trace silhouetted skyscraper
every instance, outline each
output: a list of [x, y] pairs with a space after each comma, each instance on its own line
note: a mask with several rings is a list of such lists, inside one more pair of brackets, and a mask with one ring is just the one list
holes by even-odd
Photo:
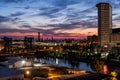
[[33, 47], [33, 42], [34, 38], [32, 37], [24, 37], [24, 44], [26, 49], [32, 49]]
[[112, 26], [112, 7], [109, 3], [101, 2], [103, 3], [99, 3], [96, 5], [98, 9], [98, 40], [101, 46], [108, 45], [110, 44], [111, 40]]
[[11, 52], [12, 42], [12, 38], [6, 37], [3, 38], [4, 42], [4, 52], [10, 53]]

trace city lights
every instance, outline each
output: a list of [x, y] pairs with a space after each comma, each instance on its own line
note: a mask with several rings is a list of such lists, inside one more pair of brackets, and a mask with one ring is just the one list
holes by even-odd
[[58, 80], [84, 80], [82, 79], [89, 80], [120, 80], [120, 13], [120, 0], [0, 0], [0, 80]]
[[26, 62], [25, 60], [22, 60], [22, 61], [23, 66]]
[[26, 75], [30, 75], [30, 71], [28, 69], [25, 73]]

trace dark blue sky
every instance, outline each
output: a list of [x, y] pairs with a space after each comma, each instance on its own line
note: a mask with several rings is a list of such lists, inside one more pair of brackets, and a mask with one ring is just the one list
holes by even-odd
[[[96, 4], [101, 1], [109, 1], [107, 0], [0, 0], [0, 36], [5, 36], [3, 35], [12, 36], [23, 36], [23, 34], [26, 35], [36, 35], [35, 32], [40, 32], [44, 34], [45, 35], [62, 36], [73, 37], [84, 36], [88, 34], [88, 32], [91, 32], [91, 34], [97, 34], [97, 11]], [[120, 0], [110, 0], [110, 4], [112, 5], [113, 23], [113, 27], [119, 28], [120, 26]]]

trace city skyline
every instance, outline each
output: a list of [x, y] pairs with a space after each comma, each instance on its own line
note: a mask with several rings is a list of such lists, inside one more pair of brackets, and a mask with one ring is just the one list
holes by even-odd
[[[93, 34], [97, 35], [97, 11], [96, 4], [102, 1], [94, 0], [95, 1], [87, 0], [88, 1], [82, 0], [18, 0], [0, 0], [0, 7], [1, 11], [0, 16], [0, 36], [5, 36], [22, 37], [29, 35], [35, 36], [37, 39], [37, 32], [41, 32], [44, 36], [45, 37], [51, 37], [53, 36], [55, 38], [74, 38], [79, 39], [84, 38], [88, 35], [93, 35]], [[120, 9], [119, 11], [120, 5], [120, 1], [118, 0], [110, 0], [110, 4], [111, 4], [113, 9], [112, 13], [113, 19], [113, 28], [120, 28], [120, 13], [119, 15]], [[108, 0], [103, 0], [106, 1]]]

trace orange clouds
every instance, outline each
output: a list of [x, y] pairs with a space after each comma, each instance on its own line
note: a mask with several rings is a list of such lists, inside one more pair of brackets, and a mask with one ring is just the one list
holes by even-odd
[[86, 35], [87, 36], [89, 31], [90, 33], [91, 31], [90, 35], [94, 35], [95, 34], [96, 36], [97, 32], [97, 28], [88, 28], [84, 29], [80, 28], [76, 28], [74, 29], [69, 29], [65, 30], [61, 29], [59, 30], [55, 30], [54, 33], [62, 33], [66, 34], [64, 33], [69, 34], [73, 34], [71, 35], [75, 34], [74, 35], [80, 34], [78, 35]]
[[[45, 39], [47, 39], [45, 38], [52, 39], [52, 37], [55, 39], [66, 39], [71, 38], [78, 39], [82, 39], [86, 38], [86, 36], [90, 35], [94, 35], [95, 34], [96, 36], [97, 32], [97, 28], [88, 28], [84, 29], [80, 28], [74, 28], [76, 29], [72, 29], [62, 30], [63, 29], [56, 30], [55, 29], [54, 34], [44, 34], [40, 36]], [[5, 33], [0, 33], [0, 36], [8, 36], [13, 37], [24, 38], [26, 36], [31, 36], [35, 38], [38, 38], [38, 33], [36, 32], [27, 32], [23, 33], [19, 32], [7, 32]]]

